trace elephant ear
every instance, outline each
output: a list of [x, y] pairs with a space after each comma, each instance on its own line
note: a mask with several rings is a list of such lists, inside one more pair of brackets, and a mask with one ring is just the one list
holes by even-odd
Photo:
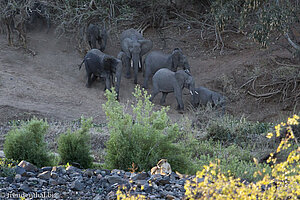
[[127, 57], [131, 58], [131, 54], [130, 49], [132, 49], [133, 40], [129, 38], [124, 38], [126, 39], [122, 40], [121, 44], [121, 48], [124, 53], [125, 53]]
[[142, 56], [149, 52], [153, 47], [153, 42], [151, 40], [147, 40], [146, 39], [142, 40], [138, 40], [138, 41], [141, 45], [141, 49], [140, 56]]
[[116, 73], [116, 69], [118, 65], [120, 62], [120, 60], [115, 58], [114, 57], [105, 55], [103, 59], [103, 66], [104, 70], [109, 72], [112, 73]]

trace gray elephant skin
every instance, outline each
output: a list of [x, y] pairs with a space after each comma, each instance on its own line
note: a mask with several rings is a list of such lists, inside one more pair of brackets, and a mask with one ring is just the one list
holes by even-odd
[[104, 27], [100, 28], [100, 26], [92, 24], [89, 24], [88, 28], [87, 29], [87, 40], [89, 44], [91, 49], [96, 49], [97, 47], [96, 43], [97, 41], [100, 46], [100, 51], [104, 51], [106, 47], [108, 36], [106, 29]]
[[[105, 80], [105, 89], [109, 89], [110, 91], [112, 85], [113, 77], [114, 74], [118, 75], [115, 82], [120, 82], [120, 78], [121, 74], [122, 68], [122, 62], [118, 59], [104, 53], [97, 49], [92, 49], [87, 53], [79, 67], [80, 70], [83, 63], [85, 64], [87, 80], [86, 87], [90, 87], [93, 81], [94, 82], [95, 81], [97, 77], [103, 77]], [[119, 88], [115, 90], [119, 90]]]
[[48, 34], [51, 25], [50, 20], [50, 16], [48, 12], [48, 10], [46, 4], [42, 3], [43, 2], [36, 1], [30, 9], [28, 9], [29, 21], [27, 25], [30, 27], [28, 28], [35, 28], [33, 27], [37, 25], [37, 23], [41, 23], [46, 24], [47, 28], [47, 32]]
[[223, 109], [222, 110], [222, 116], [225, 112], [225, 107], [226, 101], [225, 97], [221, 94], [217, 92], [210, 90], [207, 88], [203, 87], [199, 86], [201, 87], [195, 88], [195, 95], [192, 96], [192, 103], [194, 107], [202, 106], [206, 106], [209, 103], [211, 103], [212, 107], [219, 108]]
[[137, 30], [131, 28], [127, 30], [123, 31], [120, 37], [121, 43], [121, 50], [126, 54], [125, 65], [127, 71], [126, 74], [126, 78], [130, 78], [131, 74], [130, 69], [131, 61], [133, 62], [134, 76], [134, 83], [137, 84], [138, 66], [140, 61], [141, 65], [141, 68], [143, 68], [142, 64], [143, 64], [142, 60], [142, 56], [144, 55], [152, 49], [153, 45], [152, 41], [144, 38]]
[[172, 71], [176, 72], [178, 67], [182, 68], [185, 70], [189, 70], [190, 72], [190, 66], [187, 59], [183, 54], [182, 50], [179, 48], [175, 48], [171, 54], [165, 54], [161, 52], [157, 51], [153, 51], [148, 54], [145, 59], [144, 82], [143, 87], [147, 89], [148, 87], [148, 82], [150, 77], [161, 68], [167, 68], [171, 70]]
[[180, 112], [184, 110], [184, 106], [182, 98], [182, 90], [184, 87], [189, 89], [191, 94], [194, 95], [195, 89], [195, 83], [193, 78], [187, 70], [179, 70], [176, 72], [174, 72], [166, 68], [162, 68], [157, 71], [154, 75], [152, 79], [153, 85], [153, 90], [150, 99], [151, 102], [159, 92], [162, 92], [162, 97], [160, 101], [160, 104], [164, 104], [167, 94], [173, 92], [176, 98], [178, 104], [177, 108]]

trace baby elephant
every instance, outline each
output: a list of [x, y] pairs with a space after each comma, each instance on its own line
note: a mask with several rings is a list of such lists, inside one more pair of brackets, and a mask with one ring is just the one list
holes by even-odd
[[212, 91], [207, 88], [203, 87], [199, 87], [195, 89], [195, 95], [192, 96], [192, 103], [194, 107], [198, 107], [200, 105], [205, 106], [209, 103], [213, 104], [212, 105], [212, 107], [221, 108], [222, 110], [222, 116], [225, 112], [225, 106], [226, 100], [225, 102], [225, 97], [219, 93]]
[[106, 29], [103, 27], [101, 30], [98, 25], [90, 24], [87, 29], [87, 39], [90, 46], [90, 48], [94, 49], [98, 48], [96, 46], [96, 40], [100, 46], [99, 50], [100, 49], [103, 52], [105, 50], [108, 36]]
[[[122, 71], [122, 64], [120, 60], [113, 57], [104, 53], [97, 49], [92, 49], [87, 53], [79, 67], [79, 70], [84, 62], [85, 66], [87, 79], [86, 87], [90, 87], [93, 81], [95, 81], [97, 77], [103, 77], [105, 80], [105, 89], [111, 89], [111, 85], [113, 78], [113, 74], [116, 74], [121, 69]], [[118, 77], [115, 78], [118, 80]]]
[[176, 72], [178, 67], [182, 68], [185, 70], [190, 70], [190, 66], [187, 60], [186, 56], [184, 56], [182, 50], [179, 48], [175, 48], [171, 54], [165, 54], [159, 51], [153, 51], [149, 53], [146, 57], [144, 62], [145, 62], [144, 82], [143, 87], [147, 89], [148, 87], [148, 81], [151, 76], [161, 68], [167, 68], [171, 70], [172, 71]]
[[164, 104], [165, 102], [166, 97], [168, 93], [174, 92], [178, 105], [177, 108], [181, 113], [184, 109], [184, 106], [182, 98], [182, 90], [184, 87], [189, 89], [191, 94], [194, 95], [195, 91], [195, 83], [193, 78], [187, 70], [179, 70], [176, 72], [174, 72], [166, 68], [162, 68], [155, 73], [152, 80], [153, 80], [153, 90], [150, 99], [151, 102], [159, 92], [163, 93], [162, 97], [160, 101], [160, 104]]

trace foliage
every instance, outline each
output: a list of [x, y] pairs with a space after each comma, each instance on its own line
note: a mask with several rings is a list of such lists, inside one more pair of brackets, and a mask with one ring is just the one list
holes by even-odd
[[25, 160], [34, 164], [40, 167], [50, 165], [52, 165], [52, 158], [47, 147], [47, 143], [45, 142], [44, 137], [48, 129], [48, 123], [44, 121], [34, 118], [27, 122], [22, 122], [20, 127], [14, 126], [12, 130], [9, 131], [5, 139], [4, 147], [4, 151], [6, 158], [20, 161]]
[[82, 117], [81, 120], [81, 128], [72, 133], [70, 129], [64, 134], [61, 134], [58, 140], [58, 152], [61, 158], [62, 163], [70, 163], [74, 162], [78, 163], [84, 168], [88, 168], [92, 166], [91, 148], [90, 141], [90, 135], [89, 131], [92, 126], [92, 119], [86, 119]]
[[13, 167], [17, 165], [17, 162], [11, 159], [4, 158], [0, 158], [0, 177], [14, 177], [15, 173], [15, 171]]
[[236, 27], [237, 30], [248, 34], [252, 38], [259, 43], [264, 47], [266, 47], [272, 38], [272, 34], [280, 34], [282, 35], [288, 31], [291, 26], [291, 24], [295, 23], [297, 19], [296, 15], [297, 7], [293, 1], [275, 1], [263, 0], [259, 1], [255, 0], [230, 0], [226, 1], [220, 0], [212, 1], [211, 8], [211, 14], [214, 18], [214, 22], [216, 27], [219, 32], [222, 32], [227, 29], [231, 27]]
[[207, 131], [208, 135], [206, 137], [211, 138], [215, 141], [219, 141], [224, 144], [236, 144], [242, 147], [246, 147], [249, 145], [250, 141], [254, 139], [261, 138], [263, 133], [267, 132], [271, 127], [271, 123], [253, 122], [248, 122], [245, 118], [237, 119], [227, 115], [222, 118], [218, 118], [211, 120], [208, 126]]
[[190, 163], [188, 156], [184, 156], [184, 147], [175, 142], [179, 135], [178, 125], [175, 123], [171, 123], [167, 115], [168, 107], [163, 107], [161, 110], [153, 111], [153, 105], [149, 100], [149, 96], [145, 90], [141, 90], [137, 85], [133, 94], [137, 100], [132, 103], [132, 115], [125, 111], [125, 107], [116, 100], [116, 94], [114, 90], [111, 92], [106, 90], [107, 103], [103, 105], [108, 121], [108, 125], [110, 132], [110, 137], [107, 144], [106, 167], [127, 170], [131, 167], [132, 163], [135, 163], [139, 171], [145, 170], [146, 171], [150, 170], [161, 158], [166, 158], [171, 165], [173, 170], [177, 170], [183, 172], [187, 172]]
[[[229, 199], [275, 199], [297, 199], [300, 194], [300, 187], [299, 183], [300, 173], [300, 167], [299, 163], [300, 157], [300, 148], [297, 143], [297, 148], [290, 153], [286, 161], [280, 163], [276, 163], [276, 159], [272, 156], [275, 154], [270, 154], [268, 161], [275, 163], [272, 167], [271, 174], [264, 174], [267, 169], [259, 170], [252, 176], [264, 175], [262, 180], [256, 182], [246, 183], [243, 182], [238, 178], [229, 177], [223, 174], [220, 169], [218, 164], [214, 163], [210, 163], [209, 165], [205, 165], [203, 170], [198, 172], [195, 178], [191, 181], [186, 181], [185, 187], [187, 199]], [[294, 115], [294, 117], [288, 119], [287, 123], [280, 124], [275, 127], [276, 131], [275, 134], [270, 133], [266, 136], [269, 138], [276, 137], [280, 137], [280, 130], [283, 126], [286, 130], [286, 134], [277, 148], [276, 152], [279, 152], [289, 147], [295, 138], [293, 133], [292, 126], [299, 124], [299, 116]], [[258, 163], [254, 158], [256, 164]]]

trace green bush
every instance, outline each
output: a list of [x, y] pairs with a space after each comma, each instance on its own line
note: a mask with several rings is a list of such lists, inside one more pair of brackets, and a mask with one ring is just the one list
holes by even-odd
[[163, 107], [161, 110], [153, 111], [153, 105], [149, 100], [149, 96], [145, 90], [141, 91], [139, 87], [136, 87], [133, 94], [136, 99], [134, 103], [132, 103], [132, 114], [128, 111], [126, 111], [124, 106], [119, 103], [116, 99], [116, 94], [114, 90], [111, 92], [106, 90], [107, 103], [103, 105], [108, 121], [108, 125], [110, 132], [110, 137], [107, 143], [107, 153], [105, 163], [105, 167], [112, 169], [115, 168], [127, 170], [131, 167], [133, 162], [138, 167], [137, 171], [150, 170], [161, 158], [166, 158], [171, 165], [173, 170], [177, 170], [181, 172], [187, 172], [189, 169], [191, 161], [189, 160], [188, 156], [184, 155], [184, 150], [183, 146], [175, 142], [180, 134], [177, 124], [170, 121], [167, 114], [168, 107]]
[[11, 159], [4, 158], [0, 158], [0, 177], [14, 177], [15, 175], [15, 171], [13, 167], [17, 165], [17, 162]]
[[52, 165], [52, 158], [47, 147], [47, 143], [45, 142], [44, 137], [48, 129], [48, 125], [47, 122], [34, 118], [27, 122], [21, 122], [21, 126], [18, 128], [15, 124], [13, 129], [9, 131], [5, 139], [4, 147], [4, 151], [6, 158], [20, 161], [25, 160], [39, 167], [50, 165]]
[[74, 132], [71, 132], [70, 128], [65, 134], [60, 135], [59, 139], [58, 140], [58, 152], [61, 158], [61, 162], [65, 164], [69, 162], [70, 163], [74, 162], [78, 163], [84, 168], [88, 168], [92, 166], [91, 148], [90, 139], [90, 135], [89, 131], [92, 126], [92, 122], [91, 124], [92, 119], [84, 119], [82, 116], [81, 121], [81, 128]]
[[252, 142], [258, 138], [262, 138], [266, 141], [268, 140], [262, 135], [265, 133], [271, 128], [271, 124], [267, 123], [255, 122], [257, 123], [247, 121], [245, 118], [237, 119], [230, 116], [226, 116], [222, 118], [218, 118], [214, 120], [211, 120], [207, 130], [208, 135], [206, 137], [211, 138], [215, 141], [219, 141], [224, 144], [230, 144], [234, 143], [242, 147], [247, 147]]

